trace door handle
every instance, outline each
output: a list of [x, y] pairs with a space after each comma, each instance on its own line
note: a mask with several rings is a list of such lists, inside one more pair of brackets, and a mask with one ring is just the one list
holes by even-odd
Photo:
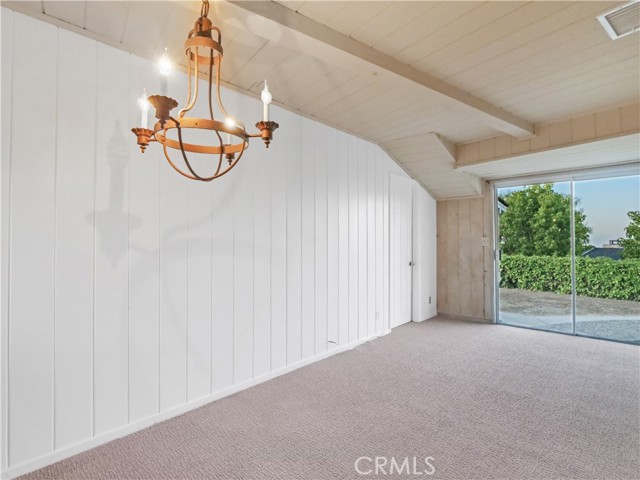
[[409, 262], [409, 267], [412, 267], [416, 264], [412, 261]]

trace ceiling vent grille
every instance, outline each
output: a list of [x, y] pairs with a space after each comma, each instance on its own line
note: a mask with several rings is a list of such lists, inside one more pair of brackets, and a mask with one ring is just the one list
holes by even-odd
[[640, 0], [635, 0], [626, 4], [604, 13], [597, 18], [611, 39], [616, 39], [622, 37], [640, 30]]

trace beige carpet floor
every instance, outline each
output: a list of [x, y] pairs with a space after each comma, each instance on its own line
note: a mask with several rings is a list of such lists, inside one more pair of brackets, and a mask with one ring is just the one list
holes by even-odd
[[[405, 475], [406, 478], [478, 479], [640, 479], [640, 348], [635, 346], [508, 327], [438, 319], [399, 327], [387, 336], [273, 380], [31, 474], [29, 479], [325, 479], [362, 478], [353, 467], [360, 456], [395, 458], [399, 464], [406, 457], [417, 457], [420, 470], [422, 457], [433, 456], [434, 475]], [[365, 460], [359, 465], [363, 471], [372, 465]], [[367, 478], [391, 478], [380, 473]]]

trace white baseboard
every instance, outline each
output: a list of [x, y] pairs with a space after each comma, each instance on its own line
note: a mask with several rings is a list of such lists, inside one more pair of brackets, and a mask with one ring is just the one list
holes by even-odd
[[348, 350], [383, 335], [386, 335], [389, 331], [384, 332], [370, 336], [343, 346], [337, 346], [327, 351], [271, 372], [216, 392], [150, 417], [143, 419], [91, 438], [64, 449], [58, 450], [21, 464], [9, 468], [5, 471], [0, 473], [0, 479], [12, 479], [47, 466], [88, 450], [177, 416], [199, 407], [269, 380], [318, 361]]
[[435, 317], [437, 316], [437, 312], [433, 311], [435, 312], [432, 312], [428, 313], [426, 317], [419, 320], [411, 320], [415, 323], [420, 323]]

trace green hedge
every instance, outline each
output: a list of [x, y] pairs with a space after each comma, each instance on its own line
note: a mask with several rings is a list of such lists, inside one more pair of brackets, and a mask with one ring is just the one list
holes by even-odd
[[[640, 301], [640, 259], [615, 260], [604, 258], [595, 259], [581, 257], [576, 259], [576, 268], [577, 294], [590, 297]], [[515, 288], [538, 291], [547, 291], [562, 294], [571, 294], [571, 262], [569, 257], [526, 256], [522, 255], [503, 255], [500, 264], [500, 287], [505, 288]]]

